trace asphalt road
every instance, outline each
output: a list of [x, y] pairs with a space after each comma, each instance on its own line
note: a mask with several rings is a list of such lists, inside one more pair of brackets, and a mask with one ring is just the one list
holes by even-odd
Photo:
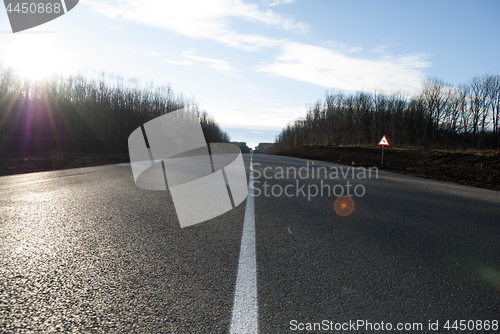
[[[382, 172], [366, 180], [357, 168], [354, 175], [344, 166], [276, 156], [254, 155], [254, 210], [257, 269], [257, 324], [260, 333], [295, 333], [316, 323], [340, 326], [357, 321], [370, 322], [374, 327], [409, 323], [411, 333], [452, 333], [443, 327], [448, 320], [479, 320], [482, 325], [500, 318], [500, 192]], [[147, 191], [136, 188], [129, 164], [124, 164], [0, 177], [0, 333], [50, 332], [107, 333], [228, 333], [231, 324], [246, 203], [227, 213], [204, 223], [180, 229], [169, 192]], [[354, 192], [354, 211], [344, 218], [335, 212], [334, 203], [341, 190]], [[317, 167], [327, 167], [328, 174], [317, 176]], [[428, 330], [429, 322], [439, 324], [439, 330]], [[327, 186], [335, 187], [336, 194], [326, 194]], [[334, 179], [334, 167], [338, 168], [338, 179]], [[359, 327], [357, 332], [368, 332], [366, 327]], [[250, 156], [245, 155], [248, 172]], [[312, 195], [323, 187], [323, 194]]]

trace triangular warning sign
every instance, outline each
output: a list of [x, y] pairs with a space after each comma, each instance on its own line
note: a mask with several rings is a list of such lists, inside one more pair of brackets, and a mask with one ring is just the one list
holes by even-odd
[[386, 137], [384, 136], [386, 135], [384, 135], [378, 144], [378, 145], [389, 146], [389, 143]]

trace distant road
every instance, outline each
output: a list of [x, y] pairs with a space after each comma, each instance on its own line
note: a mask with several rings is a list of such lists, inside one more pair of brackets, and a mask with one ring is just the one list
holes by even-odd
[[[284, 157], [255, 154], [253, 158], [255, 187], [254, 210], [257, 269], [257, 306], [257, 324], [260, 333], [298, 333], [300, 328], [317, 323], [333, 325], [359, 321], [395, 326], [399, 323], [417, 326], [411, 332], [449, 332], [442, 328], [447, 320], [500, 320], [500, 192], [382, 172], [371, 179], [360, 179], [344, 166]], [[173, 204], [168, 192], [146, 191], [136, 188], [129, 164], [123, 164], [0, 177], [0, 332], [47, 332], [51, 331], [153, 333], [226, 333], [230, 330], [246, 204], [208, 222], [183, 229], [179, 228]], [[346, 217], [338, 216], [333, 208], [336, 197], [323, 195], [307, 198], [308, 191], [326, 185], [339, 191], [348, 182], [364, 195], [354, 198], [354, 211]], [[338, 169], [340, 179], [334, 180], [311, 174], [316, 167], [326, 167], [330, 173]], [[439, 321], [440, 331], [428, 331], [429, 322]], [[291, 173], [301, 168], [304, 177], [307, 166], [310, 170], [307, 179]], [[244, 155], [248, 169], [250, 155]], [[278, 174], [288, 168], [288, 175]]]

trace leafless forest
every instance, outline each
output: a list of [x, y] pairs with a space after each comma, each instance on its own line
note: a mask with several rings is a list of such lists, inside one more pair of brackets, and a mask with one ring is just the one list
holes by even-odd
[[420, 93], [416, 96], [410, 97], [402, 93], [387, 95], [376, 92], [368, 93], [345, 94], [340, 92], [327, 92], [324, 101], [319, 101], [308, 109], [305, 119], [298, 120], [284, 128], [276, 140], [276, 148], [306, 145], [376, 145], [382, 136], [386, 135], [393, 147], [419, 147], [462, 149], [500, 149], [500, 75], [485, 75], [474, 77], [466, 83], [458, 86], [452, 86], [439, 79], [427, 79], [422, 85]]
[[[180, 94], [174, 93], [170, 86], [158, 86], [152, 83], [143, 85], [136, 79], [126, 80], [118, 75], [101, 74], [95, 75], [57, 76], [38, 82], [20, 78], [12, 69], [0, 68], [0, 126], [1, 144], [0, 148], [3, 158], [10, 154], [23, 154], [18, 151], [28, 151], [42, 142], [46, 143], [45, 147], [56, 149], [58, 145], [70, 141], [77, 146], [85, 142], [87, 153], [102, 153], [103, 143], [113, 142], [112, 149], [127, 153], [127, 139], [131, 132], [142, 124], [158, 116], [194, 103], [189, 101]], [[229, 142], [229, 137], [207, 113], [200, 113], [200, 120], [207, 142]]]

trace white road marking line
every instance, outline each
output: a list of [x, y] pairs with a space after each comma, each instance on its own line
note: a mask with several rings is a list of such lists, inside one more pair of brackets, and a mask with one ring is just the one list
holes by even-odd
[[253, 181], [254, 179], [252, 161], [253, 161], [253, 153], [250, 162], [249, 186], [244, 221], [238, 269], [230, 330], [230, 333], [238, 334], [239, 333], [258, 333], [258, 315], [257, 292], [257, 275], [255, 233], [255, 217], [254, 194]]
[[292, 233], [289, 227], [288, 226], [288, 231], [291, 235]]

